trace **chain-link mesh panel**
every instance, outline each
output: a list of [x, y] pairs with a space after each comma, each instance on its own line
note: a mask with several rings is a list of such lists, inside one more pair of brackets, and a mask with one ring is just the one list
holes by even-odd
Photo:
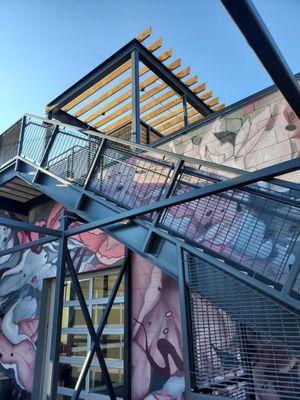
[[7, 131], [2, 135], [0, 137], [0, 166], [11, 160], [17, 155], [19, 142], [20, 138], [20, 133], [21, 121], [12, 126], [8, 131]]
[[[159, 224], [163, 227], [208, 249], [214, 253], [225, 258], [259, 278], [265, 279], [268, 283], [273, 284], [277, 287], [281, 287], [287, 280], [290, 268], [295, 263], [295, 253], [299, 245], [299, 206], [289, 195], [285, 195], [288, 201], [284, 201], [284, 193], [279, 196], [275, 197], [271, 190], [267, 191], [266, 185], [260, 190], [259, 185], [253, 185], [242, 189], [227, 190], [219, 194], [209, 196], [168, 208], [163, 214]], [[182, 173], [179, 177], [173, 194], [178, 195], [209, 184], [213, 181], [205, 175], [201, 177], [186, 173]], [[290, 201], [293, 205], [288, 205]]]
[[173, 165], [151, 157], [144, 153], [134, 153], [110, 144], [103, 149], [100, 159], [88, 189], [104, 197], [125, 208], [132, 208], [144, 205], [150, 204], [160, 199], [167, 185], [173, 166]]
[[26, 117], [25, 120], [22, 148], [21, 151], [21, 156], [34, 163], [39, 164], [41, 161], [49, 140], [52, 134], [54, 129], [53, 125], [44, 122], [30, 117]]
[[194, 370], [192, 372], [192, 379], [196, 387], [200, 392], [220, 396], [228, 396], [235, 399], [266, 399], [295, 400], [300, 398], [300, 316], [233, 277], [204, 261], [186, 253], [185, 266], [188, 275], [190, 310], [192, 329], [193, 357]]
[[56, 135], [52, 146], [48, 156], [45, 168], [54, 174], [62, 178], [76, 183], [80, 185], [84, 184], [86, 178], [98, 147], [100, 143], [100, 139], [75, 131], [69, 131], [65, 128], [60, 128]]

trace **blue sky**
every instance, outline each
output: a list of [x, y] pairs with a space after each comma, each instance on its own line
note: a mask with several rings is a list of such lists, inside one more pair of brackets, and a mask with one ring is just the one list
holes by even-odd
[[[229, 104], [268, 86], [272, 83], [267, 74], [226, 12], [219, 0], [24, 0], [0, 0], [0, 133], [25, 112], [44, 116], [44, 106], [60, 93], [142, 31], [148, 26], [152, 26], [153, 38], [164, 37], [164, 50], [172, 46], [175, 56], [183, 58], [183, 65], [191, 65], [193, 73], [198, 73], [200, 81], [206, 81], [209, 88], [224, 101]], [[254, 0], [255, 4], [260, 12], [279, 47], [294, 73], [300, 72], [300, 55], [298, 42], [300, 35], [300, 0]]]

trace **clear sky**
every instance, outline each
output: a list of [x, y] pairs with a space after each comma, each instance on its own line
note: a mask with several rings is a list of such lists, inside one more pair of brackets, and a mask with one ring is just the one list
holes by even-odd
[[[198, 73], [200, 81], [207, 81], [207, 86], [228, 105], [270, 85], [271, 80], [224, 9], [219, 0], [0, 0], [0, 133], [25, 112], [44, 116], [44, 106], [60, 93], [142, 31], [148, 26], [152, 26], [153, 39], [163, 36], [165, 49], [173, 47], [174, 55], [183, 59], [183, 65], [191, 65], [193, 73]], [[300, 72], [300, 54], [299, 49], [300, 27], [300, 0], [255, 0], [255, 4], [294, 73]]]

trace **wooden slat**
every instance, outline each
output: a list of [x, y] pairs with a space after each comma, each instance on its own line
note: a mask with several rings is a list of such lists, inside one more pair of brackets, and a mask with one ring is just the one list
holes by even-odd
[[[177, 105], [171, 102], [169, 104], [168, 102], [169, 107], [162, 107], [161, 109], [161, 113], [170, 110], [170, 111], [169, 113], [163, 115], [155, 120], [151, 122], [151, 126], [155, 127], [156, 126], [174, 117], [178, 117], [178, 114], [183, 113], [183, 109], [182, 105], [172, 110], [169, 109], [175, 105]], [[209, 91], [198, 97], [202, 100], [208, 99], [208, 98], [212, 96], [212, 91]], [[188, 104], [187, 108], [188, 110], [192, 107]], [[181, 103], [181, 98], [180, 101], [176, 104]]]
[[[142, 114], [156, 106], [160, 103], [176, 95], [175, 91], [171, 90], [158, 97], [153, 100], [153, 101], [149, 102], [140, 108], [140, 114]], [[187, 87], [189, 87], [196, 83], [197, 83], [198, 78], [199, 77], [195, 76], [186, 80], [184, 83]], [[198, 93], [204, 90], [205, 90], [205, 83], [204, 83], [191, 90], [195, 93]], [[144, 120], [144, 116], [142, 116], [141, 120]], [[149, 98], [153, 96], [152, 93], [149, 97]], [[150, 93], [150, 90], [149, 92], [146, 93]], [[167, 86], [166, 84], [165, 87]]]
[[[93, 124], [93, 127], [97, 128], [103, 125], [121, 115], [125, 112], [131, 109], [131, 103], [128, 103], [128, 104], [120, 108], [106, 117], [101, 119], [101, 120]], [[153, 74], [139, 84], [139, 88], [140, 86], [140, 90], [143, 90], [154, 83], [158, 80], [160, 79], [157, 75]], [[171, 71], [177, 68], [181, 65], [181, 61], [182, 60], [178, 59], [174, 61], [167, 67]]]
[[206, 101], [206, 105], [208, 105], [210, 107], [217, 105], [219, 101], [219, 97], [215, 97], [215, 98], [207, 102]]
[[226, 104], [224, 103], [222, 103], [217, 106], [212, 108], [213, 111], [216, 112], [221, 110], [225, 108], [226, 106]]
[[[140, 112], [141, 114], [152, 108], [156, 105], [158, 101], [162, 101], [167, 99], [175, 95], [175, 93], [172, 89], [161, 96], [154, 100], [149, 102], [140, 108]], [[149, 99], [169, 86], [165, 83], [156, 86], [140, 96], [140, 104]], [[193, 76], [185, 81], [184, 84], [189, 87], [196, 83], [197, 83], [197, 76]], [[186, 68], [180, 72], [180, 74], [182, 78], [184, 72], [186, 76], [187, 74], [188, 76], [189, 70], [190, 69]], [[130, 110], [131, 108], [131, 104], [129, 104], [124, 112]], [[205, 89], [205, 84], [203, 84], [204, 86]], [[128, 122], [130, 119], [129, 117]]]
[[136, 37], [137, 40], [141, 42], [142, 42], [146, 39], [151, 36], [151, 27], [146, 28], [142, 33], [141, 33], [137, 36]]
[[[131, 115], [127, 115], [114, 123], [103, 129], [103, 132], [109, 132], [114, 130], [131, 120]], [[148, 92], [143, 94], [140, 99], [141, 100], [143, 101], [149, 98], [157, 92], [167, 87], [167, 84], [163, 83], [163, 84], [149, 90]], [[179, 79], [181, 79], [189, 74], [191, 68], [187, 67], [186, 68], [182, 70], [175, 74]], [[131, 102], [130, 104], [130, 109], [131, 107]]]
[[[182, 122], [174, 127], [169, 129], [162, 132], [165, 136], [169, 135], [175, 132], [184, 127], [184, 123]], [[203, 119], [203, 116], [201, 115], [197, 115], [189, 119], [189, 124], [196, 122]], [[212, 110], [216, 112], [226, 107], [225, 103], [221, 103], [221, 104], [215, 107], [212, 107]]]
[[18, 201], [22, 203], [26, 203], [28, 200], [11, 194], [5, 193], [0, 190], [0, 196], [6, 198]]
[[[184, 118], [183, 114], [181, 115], [174, 118], [174, 116], [170, 121], [157, 126], [156, 129], [162, 133], [169, 128], [172, 127], [177, 124], [184, 120]], [[188, 112], [188, 118], [200, 113], [197, 110], [193, 109], [192, 110]], [[152, 124], [151, 125], [152, 127]]]
[[[95, 84], [81, 94], [69, 103], [63, 107], [63, 111], [69, 111], [80, 103], [94, 93], [112, 81], [125, 72], [130, 69], [131, 65], [131, 60], [129, 60], [119, 67]], [[160, 38], [148, 47], [149, 51], [153, 52], [158, 49], [162, 46], [162, 39]]]
[[[176, 98], [167, 103], [147, 114], [142, 116], [141, 119], [145, 122], [146, 122], [170, 109], [176, 105], [182, 103], [182, 98], [178, 96]], [[197, 94], [203, 90], [203, 85], [201, 85], [191, 90], [195, 93], [196, 94]], [[165, 95], [161, 96], [156, 99], [156, 104], [154, 105], [157, 105], [163, 101], [164, 101], [169, 97], [165, 97], [163, 96]]]
[[[81, 108], [75, 113], [73, 115], [78, 118], [79, 117], [90, 110], [92, 108], [99, 104], [130, 84], [131, 82], [131, 76], [123, 80], [117, 85], [97, 98], [90, 102], [85, 106]], [[112, 101], [108, 103], [100, 109], [96, 110], [96, 111], [85, 118], [84, 122], [88, 123], [94, 120], [100, 116], [118, 105], [127, 99], [131, 97], [131, 90], [128, 90], [117, 98]], [[164, 61], [172, 56], [172, 49], [168, 49], [167, 51], [161, 54], [158, 58], [160, 61]], [[150, 70], [146, 67], [142, 67], [139, 71], [139, 75], [140, 77]]]
[[29, 195], [27, 195], [23, 193], [17, 192], [14, 190], [9, 188], [3, 187], [1, 187], [0, 192], [3, 194], [1, 195], [7, 197], [12, 196], [19, 201], [25, 201], [25, 202], [32, 199], [33, 197]]
[[20, 185], [11, 181], [11, 182], [6, 183], [4, 187], [8, 187], [16, 190], [17, 191], [25, 193], [30, 194], [33, 196], [38, 196], [42, 193], [30, 187], [26, 187], [22, 185]]

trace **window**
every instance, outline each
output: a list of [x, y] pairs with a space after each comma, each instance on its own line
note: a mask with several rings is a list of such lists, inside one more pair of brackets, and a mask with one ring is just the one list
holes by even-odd
[[[86, 355], [91, 345], [91, 341], [80, 306], [79, 302], [72, 284], [71, 280], [66, 279], [64, 291], [64, 305], [63, 309], [61, 343], [59, 370], [59, 382], [57, 399], [70, 399], [83, 366]], [[101, 346], [110, 375], [117, 397], [123, 397], [124, 368], [124, 288], [122, 282], [111, 310], [100, 341]], [[80, 277], [80, 283], [95, 329], [97, 329], [117, 276], [118, 271], [115, 270], [111, 271], [97, 271], [97, 273], [92, 275]], [[80, 398], [87, 399], [98, 399], [108, 394], [106, 386], [101, 373], [97, 357], [95, 354], [91, 367], [88, 372]]]

